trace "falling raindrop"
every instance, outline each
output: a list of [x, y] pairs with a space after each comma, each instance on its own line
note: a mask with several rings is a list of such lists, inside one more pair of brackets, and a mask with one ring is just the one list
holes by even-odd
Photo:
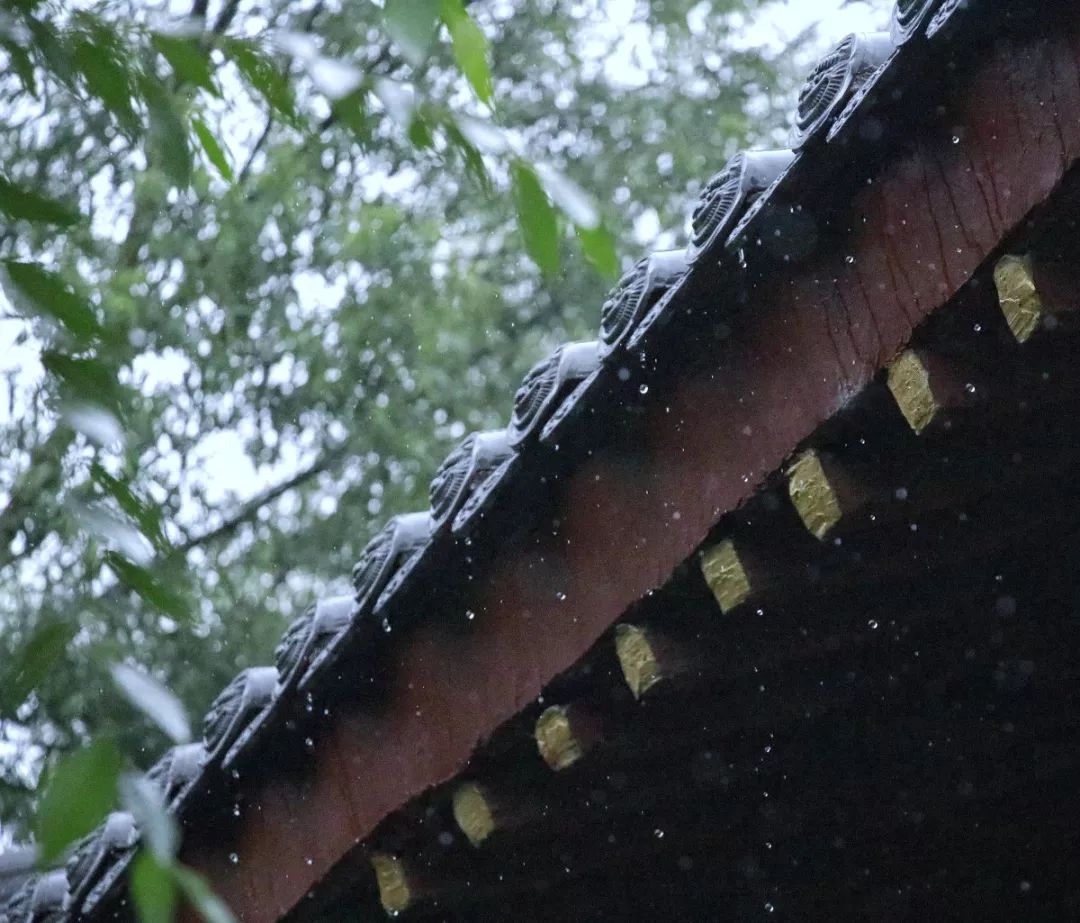
[[879, 621], [872, 619], [868, 621], [868, 627], [872, 630], [876, 630], [879, 626]]
[[388, 618], [384, 617], [381, 623], [382, 629], [385, 633], [389, 633], [392, 631], [392, 627], [390, 623]]
[[231, 852], [228, 857], [230, 863], [236, 865], [239, 861], [239, 857], [236, 852]]
[[643, 395], [647, 394], [649, 390], [648, 385], [643, 383], [639, 387], [639, 393]]

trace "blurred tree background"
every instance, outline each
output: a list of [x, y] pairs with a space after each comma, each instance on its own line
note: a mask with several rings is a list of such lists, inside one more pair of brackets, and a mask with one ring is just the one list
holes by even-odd
[[120, 0], [61, 3], [10, 0], [0, 12], [0, 278], [0, 675], [0, 835], [26, 836], [40, 773], [59, 756], [100, 735], [113, 735], [132, 764], [146, 768], [168, 741], [116, 691], [109, 665], [137, 664], [170, 687], [196, 716], [239, 668], [268, 660], [285, 623], [321, 594], [348, 593], [348, 573], [365, 542], [390, 514], [426, 507], [427, 483], [439, 461], [465, 432], [505, 424], [516, 382], [532, 363], [565, 339], [592, 337], [604, 294], [617, 272], [648, 249], [680, 245], [698, 187], [740, 146], [783, 143], [789, 110], [808, 56], [745, 40], [746, 23], [775, 0], [574, 0], [390, 0], [388, 7], [354, 0], [195, 0], [185, 9]]

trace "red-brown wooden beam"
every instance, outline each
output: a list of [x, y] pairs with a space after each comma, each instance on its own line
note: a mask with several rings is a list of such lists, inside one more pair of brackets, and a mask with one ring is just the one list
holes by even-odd
[[[710, 373], [679, 382], [650, 415], [640, 455], [628, 460], [602, 451], [565, 481], [560, 532], [542, 543], [505, 548], [466, 604], [477, 614], [465, 632], [424, 619], [392, 641], [386, 702], [376, 711], [335, 714], [315, 743], [309, 770], [286, 780], [273, 777], [243, 791], [244, 815], [232, 830], [209, 830], [196, 824], [186, 837], [183, 859], [203, 872], [244, 923], [268, 923], [286, 913], [387, 816], [416, 795], [459, 774], [478, 743], [534, 699], [548, 681], [572, 665], [624, 611], [693, 551], [720, 516], [746, 498], [793, 450], [900, 352], [921, 320], [951, 298], [995, 248], [1050, 194], [1080, 154], [1080, 12], [1069, 27], [1054, 26], [1054, 34], [998, 41], [982, 55], [970, 79], [957, 79], [945, 116], [923, 131], [855, 197], [845, 220], [854, 230], [842, 245], [781, 271], [756, 292], [754, 303]], [[716, 311], [725, 311], [723, 292], [716, 292]]]

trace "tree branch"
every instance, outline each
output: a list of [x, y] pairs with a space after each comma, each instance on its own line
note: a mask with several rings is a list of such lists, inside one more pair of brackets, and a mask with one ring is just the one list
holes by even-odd
[[274, 123], [274, 119], [272, 111], [267, 120], [265, 127], [253, 146], [243, 166], [237, 176], [237, 185], [241, 184], [245, 182], [258, 153], [266, 141]]
[[240, 526], [256, 517], [260, 509], [279, 498], [290, 490], [300, 486], [331, 467], [347, 454], [347, 442], [327, 451], [308, 466], [284, 481], [272, 487], [243, 504], [240, 508], [218, 525], [175, 546], [169, 552], [168, 557], [185, 554], [191, 550], [232, 534]]

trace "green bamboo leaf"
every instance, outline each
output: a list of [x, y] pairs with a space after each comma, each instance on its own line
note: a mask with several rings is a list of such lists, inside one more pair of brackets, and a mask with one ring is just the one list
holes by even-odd
[[229, 56], [248, 85], [264, 98], [267, 103], [290, 123], [296, 123], [296, 109], [291, 85], [288, 79], [264, 53], [245, 40], [233, 39], [223, 43], [222, 48]]
[[213, 66], [206, 50], [194, 38], [156, 33], [152, 39], [153, 46], [168, 62], [174, 73], [179, 80], [206, 90], [215, 96], [220, 95], [213, 76]]
[[133, 89], [132, 76], [112, 37], [104, 34], [102, 30], [95, 30], [88, 35], [79, 36], [72, 44], [72, 65], [81, 76], [87, 91], [100, 100], [107, 110], [115, 116], [122, 129], [129, 135], [137, 133], [139, 126], [132, 103]]
[[13, 73], [17, 74], [24, 90], [32, 96], [37, 96], [37, 80], [33, 61], [28, 51], [15, 41], [5, 39], [0, 41], [0, 45], [9, 56], [10, 64]]
[[559, 252], [558, 227], [556, 215], [534, 171], [522, 161], [516, 161], [511, 164], [511, 175], [514, 199], [527, 253], [545, 274], [553, 274], [559, 269]]
[[591, 229], [577, 227], [576, 232], [587, 260], [603, 276], [608, 279], [615, 279], [619, 274], [619, 264], [615, 246], [615, 238], [606, 228], [601, 225]]
[[234, 174], [226, 153], [203, 120], [197, 117], [192, 117], [192, 126], [208, 159], [227, 182], [233, 182]]
[[185, 897], [208, 923], [236, 923], [235, 918], [225, 903], [214, 894], [203, 877], [191, 869], [181, 865], [176, 865], [173, 870], [176, 881]]
[[42, 355], [42, 363], [46, 370], [62, 383], [66, 392], [73, 397], [107, 408], [115, 413], [120, 404], [121, 388], [112, 369], [101, 360], [93, 357], [74, 357], [55, 350], [46, 350]]
[[141, 773], [124, 773], [119, 779], [119, 788], [121, 803], [133, 816], [140, 832], [140, 841], [158, 862], [167, 867], [173, 864], [180, 841], [180, 833], [176, 819], [169, 813], [164, 804], [161, 789]]
[[176, 743], [185, 743], [191, 740], [191, 729], [183, 706], [171, 691], [147, 673], [125, 664], [117, 663], [110, 666], [110, 673], [114, 682], [129, 702], [150, 719]]
[[456, 62], [481, 101], [490, 104], [492, 96], [492, 79], [488, 58], [488, 42], [483, 32], [472, 18], [467, 13], [461, 0], [441, 0], [441, 14], [450, 34], [453, 52]]
[[105, 552], [105, 562], [124, 585], [160, 611], [179, 621], [186, 621], [188, 617], [188, 610], [184, 599], [160, 581], [145, 568], [132, 562], [115, 551], [110, 550]]
[[44, 680], [61, 657], [78, 627], [75, 621], [61, 621], [56, 619], [41, 623], [15, 654], [14, 658], [0, 673], [0, 714], [11, 715]]
[[137, 912], [140, 923], [174, 923], [177, 900], [177, 885], [172, 869], [156, 859], [152, 853], [144, 849], [139, 851], [132, 865], [129, 881], [130, 892]]
[[535, 168], [538, 179], [554, 205], [562, 211], [576, 226], [586, 229], [593, 229], [599, 226], [599, 214], [591, 197], [576, 184], [559, 171], [547, 164], [536, 164]]
[[0, 210], [12, 218], [60, 226], [71, 226], [82, 220], [78, 210], [29, 190], [19, 187], [0, 177]]
[[454, 121], [451, 116], [444, 121], [443, 126], [447, 139], [462, 156], [468, 173], [473, 176], [483, 191], [489, 191], [491, 186], [491, 180], [482, 156], [477, 147], [462, 125]]
[[37, 264], [14, 261], [4, 261], [3, 265], [16, 290], [24, 297], [38, 314], [52, 318], [64, 327], [80, 345], [85, 345], [100, 335], [101, 329], [93, 309], [69, 289], [58, 275], [43, 268]]
[[70, 844], [93, 830], [115, 804], [121, 759], [117, 746], [111, 739], [103, 738], [92, 742], [86, 747], [65, 756], [56, 766], [49, 779], [36, 816], [36, 831], [40, 862], [45, 866], [57, 859]]
[[187, 129], [183, 119], [177, 110], [170, 94], [156, 78], [146, 77], [142, 82], [143, 95], [146, 101], [150, 117], [150, 136], [154, 160], [175, 185], [183, 189], [190, 184], [192, 161]]
[[144, 536], [160, 551], [167, 550], [168, 544], [163, 532], [161, 511], [156, 505], [145, 502], [134, 493], [129, 484], [109, 474], [98, 462], [91, 464], [90, 472], [92, 480], [107, 493], [115, 499], [123, 511], [137, 523]]
[[421, 65], [426, 58], [436, 32], [439, 10], [438, 0], [388, 0], [384, 9], [384, 20], [387, 32], [407, 60], [415, 66]]

